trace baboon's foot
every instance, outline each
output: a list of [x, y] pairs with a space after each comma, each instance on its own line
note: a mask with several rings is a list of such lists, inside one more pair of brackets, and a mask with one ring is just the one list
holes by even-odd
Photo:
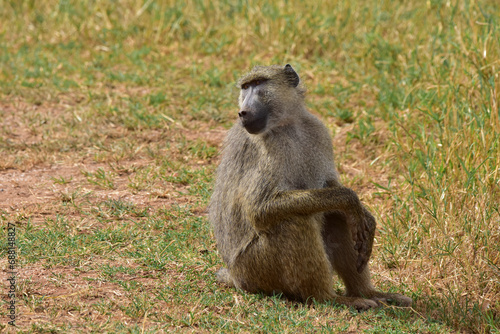
[[235, 287], [235, 284], [233, 279], [228, 269], [223, 267], [216, 272], [216, 278], [218, 282], [226, 284], [231, 287]]
[[347, 306], [352, 307], [359, 311], [364, 311], [369, 309], [378, 307], [379, 305], [377, 302], [371, 299], [365, 299], [357, 297], [355, 297], [337, 296], [333, 298], [334, 302], [338, 304], [342, 304]]
[[369, 298], [374, 301], [378, 303], [380, 305], [394, 305], [404, 307], [410, 307], [414, 301], [410, 298], [400, 294], [392, 293], [374, 292]]

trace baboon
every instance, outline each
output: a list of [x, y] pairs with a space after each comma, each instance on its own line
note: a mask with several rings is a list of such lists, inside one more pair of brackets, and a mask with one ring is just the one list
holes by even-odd
[[[305, 108], [305, 90], [296, 71], [288, 64], [284, 66], [258, 66], [240, 79], [239, 120], [231, 129], [225, 139], [221, 162], [217, 170], [215, 187], [209, 206], [209, 219], [213, 226], [218, 249], [226, 266], [217, 272], [218, 281], [252, 293], [281, 294], [291, 299], [305, 302], [329, 300], [362, 310], [391, 302], [403, 306], [411, 305], [412, 299], [399, 294], [378, 292], [372, 285], [367, 263], [371, 254], [376, 224], [373, 216], [362, 204], [354, 191], [340, 184], [334, 162], [332, 141], [327, 129], [320, 120]], [[333, 287], [333, 271], [338, 273], [347, 288], [344, 295], [336, 294]]]

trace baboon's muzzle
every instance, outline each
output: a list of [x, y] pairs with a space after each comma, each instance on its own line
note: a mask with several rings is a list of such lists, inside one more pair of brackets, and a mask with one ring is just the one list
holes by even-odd
[[245, 129], [251, 134], [257, 134], [261, 132], [266, 128], [268, 117], [267, 112], [260, 112], [240, 111], [238, 114], [242, 124]]

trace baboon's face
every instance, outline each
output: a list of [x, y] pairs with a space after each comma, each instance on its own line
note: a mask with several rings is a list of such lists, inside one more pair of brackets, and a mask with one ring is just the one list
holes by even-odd
[[[282, 111], [286, 109], [292, 110], [297, 106], [293, 105], [296, 101], [290, 98], [292, 90], [296, 92], [301, 90], [297, 88], [300, 80], [297, 74], [291, 66], [288, 64], [284, 67], [276, 65], [268, 66], [257, 66], [240, 80], [241, 90], [239, 102], [240, 102], [240, 109], [239, 116], [242, 126], [251, 134], [258, 134], [273, 126], [279, 118], [283, 118]], [[292, 102], [287, 107], [287, 101]]]
[[268, 82], [266, 79], [258, 79], [241, 84], [240, 105], [240, 110], [238, 114], [242, 124], [247, 131], [251, 134], [257, 134], [263, 132], [266, 128], [271, 110], [271, 107], [269, 103], [265, 98], [266, 87]]

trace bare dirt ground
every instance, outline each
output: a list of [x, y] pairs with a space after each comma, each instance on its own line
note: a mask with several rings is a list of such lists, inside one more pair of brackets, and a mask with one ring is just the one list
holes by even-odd
[[[99, 222], [87, 218], [81, 211], [106, 200], [118, 200], [132, 204], [139, 209], [155, 210], [162, 208], [167, 210], [173, 205], [191, 204], [196, 200], [191, 196], [183, 195], [189, 186], [165, 182], [157, 182], [150, 189], [136, 190], [130, 188], [130, 181], [136, 170], [155, 163], [146, 159], [123, 160], [118, 163], [98, 163], [89, 158], [70, 163], [66, 160], [60, 163], [35, 163], [24, 168], [11, 168], [14, 157], [4, 155], [0, 177], [0, 214], [20, 227], [25, 227], [27, 217], [33, 226], [43, 224], [47, 218], [53, 219], [60, 213], [78, 220], [77, 233], [86, 233], [98, 227]], [[153, 270], [142, 270], [134, 261], [118, 257], [111, 263], [106, 259], [96, 256], [83, 261], [77, 266], [49, 266], [43, 258], [33, 264], [21, 265], [16, 273], [18, 295], [16, 327], [27, 331], [34, 324], [46, 324], [56, 327], [70, 324], [76, 328], [82, 328], [89, 323], [106, 323], [109, 319], [123, 321], [126, 326], [130, 315], [126, 316], [126, 306], [132, 303], [126, 287], [104, 278], [102, 270], [95, 269], [106, 264], [136, 269], [134, 274], [120, 273], [113, 277], [122, 281], [140, 283], [141, 289], [154, 291], [160, 279], [160, 285], [167, 286], [174, 275], [170, 275], [180, 264], [174, 262], [167, 265], [167, 269], [160, 273]], [[8, 143], [15, 145], [30, 145], [42, 141], [41, 135], [31, 131], [15, 110], [35, 111], [47, 117], [59, 117], [62, 111], [17, 102], [12, 104], [2, 103], [4, 136]], [[223, 128], [211, 129], [205, 124], [200, 124], [194, 129], [181, 128], [171, 132], [173, 142], [180, 136], [188, 140], [202, 139], [215, 146], [221, 145], [225, 132]], [[100, 169], [113, 172], [113, 188], [109, 189], [89, 183], [86, 173], [94, 173]], [[157, 312], [161, 316], [161, 310], [167, 308], [168, 301], [154, 303], [148, 316], [134, 323], [143, 328], [149, 327], [151, 314]], [[104, 302], [116, 305], [119, 311], [111, 315], [95, 311], [97, 304]], [[8, 276], [7, 258], [0, 258], [0, 267], [4, 277]], [[0, 332], [12, 331], [11, 326], [3, 326], [7, 321], [2, 321]], [[191, 163], [197, 167], [213, 162], [198, 160]], [[7, 283], [3, 278], [0, 284], [2, 292], [8, 291]], [[205, 215], [205, 208], [198, 208], [196, 214]], [[178, 312], [189, 312], [182, 307], [175, 306]], [[79, 201], [79, 205], [67, 205], [73, 201]], [[182, 279], [176, 271], [175, 279]], [[7, 301], [6, 293], [1, 298]]]

